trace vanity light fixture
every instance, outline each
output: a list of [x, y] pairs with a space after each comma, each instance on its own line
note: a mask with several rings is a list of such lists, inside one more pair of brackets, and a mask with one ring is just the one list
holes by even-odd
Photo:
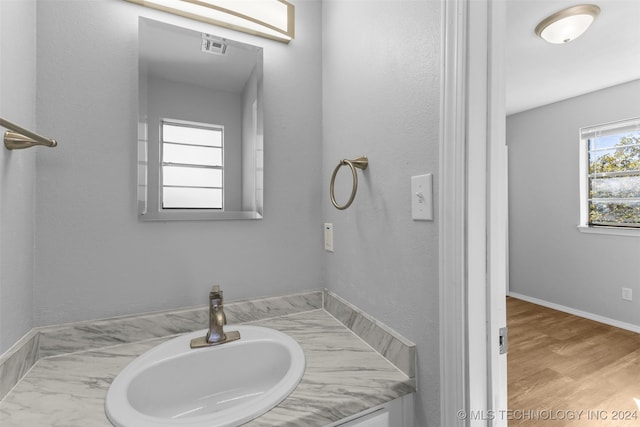
[[567, 8], [557, 12], [546, 18], [537, 25], [534, 32], [543, 39], [550, 43], [557, 44], [567, 43], [575, 39], [584, 33], [595, 19], [600, 12], [600, 8], [596, 5], [590, 4], [583, 4]]
[[284, 0], [124, 0], [137, 4], [208, 23], [283, 42], [288, 44], [295, 36], [294, 14], [294, 5]]

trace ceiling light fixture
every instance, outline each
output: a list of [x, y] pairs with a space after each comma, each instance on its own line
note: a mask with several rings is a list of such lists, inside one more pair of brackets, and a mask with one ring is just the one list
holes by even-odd
[[575, 39], [585, 32], [601, 11], [597, 5], [585, 4], [571, 7], [557, 12], [540, 22], [535, 29], [535, 33], [543, 39], [550, 43], [557, 44], [567, 43]]
[[127, 1], [192, 19], [283, 42], [288, 43], [294, 38], [294, 5], [284, 0], [125, 0]]

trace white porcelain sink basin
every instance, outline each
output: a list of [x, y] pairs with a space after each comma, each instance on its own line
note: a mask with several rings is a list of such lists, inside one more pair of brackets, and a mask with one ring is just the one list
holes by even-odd
[[143, 354], [127, 366], [115, 379], [109, 388], [105, 402], [105, 412], [112, 424], [119, 427], [153, 427], [168, 426], [209, 427], [213, 426], [224, 427], [238, 426], [265, 413], [280, 403], [295, 389], [302, 377], [305, 369], [305, 356], [299, 344], [286, 334], [269, 328], [239, 325], [225, 327], [225, 331], [240, 331], [240, 339], [217, 346], [197, 349], [190, 349], [190, 340], [205, 335], [206, 330], [183, 335], [159, 345]]

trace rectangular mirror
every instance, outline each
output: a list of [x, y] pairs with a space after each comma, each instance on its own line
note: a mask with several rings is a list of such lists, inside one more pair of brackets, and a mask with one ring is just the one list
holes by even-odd
[[139, 57], [138, 184], [138, 213], [141, 220], [180, 220], [259, 219], [263, 214], [263, 101], [262, 48], [141, 17], [139, 21]]

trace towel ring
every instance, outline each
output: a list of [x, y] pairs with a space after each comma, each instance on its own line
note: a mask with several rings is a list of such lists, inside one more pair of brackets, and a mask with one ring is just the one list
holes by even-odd
[[[332, 204], [339, 210], [343, 210], [348, 208], [354, 200], [358, 189], [358, 179], [356, 169], [357, 168], [364, 170], [368, 168], [368, 160], [366, 156], [361, 156], [351, 160], [345, 159], [341, 160], [334, 170], [331, 178], [330, 187], [330, 196]], [[340, 206], [336, 201], [334, 192], [335, 180], [338, 171], [343, 165], [348, 165], [351, 169], [353, 181], [353, 185], [350, 197], [344, 206]]]

